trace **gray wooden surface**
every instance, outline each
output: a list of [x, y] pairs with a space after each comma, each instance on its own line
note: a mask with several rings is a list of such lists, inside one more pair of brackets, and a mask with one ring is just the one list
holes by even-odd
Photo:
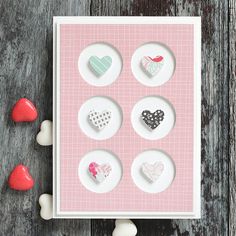
[[[108, 0], [73, 0], [69, 1], [61, 0], [52, 1], [40, 0], [26, 0], [22, 1], [10, 0], [0, 0], [0, 159], [0, 235], [28, 235], [38, 236], [57, 235], [102, 236], [111, 235], [114, 225], [114, 220], [52, 220], [47, 222], [40, 219], [39, 214], [38, 198], [40, 194], [52, 191], [52, 147], [40, 147], [35, 141], [35, 136], [41, 121], [52, 118], [52, 16], [63, 15], [129, 15], [176, 16], [202, 16], [202, 220], [135, 220], [139, 236], [176, 235], [211, 235], [216, 236], [229, 235], [236, 236], [236, 181], [235, 166], [236, 143], [235, 139], [236, 121], [236, 81], [235, 77], [236, 63], [236, 28], [235, 24], [236, 4], [234, 0], [207, 0], [203, 1], [197, 0]], [[36, 185], [33, 190], [23, 193], [10, 190], [6, 183], [9, 173], [18, 162], [28, 165], [36, 181]], [[39, 119], [31, 124], [14, 124], [9, 118], [11, 107], [19, 97], [27, 97], [33, 101], [40, 112]]]

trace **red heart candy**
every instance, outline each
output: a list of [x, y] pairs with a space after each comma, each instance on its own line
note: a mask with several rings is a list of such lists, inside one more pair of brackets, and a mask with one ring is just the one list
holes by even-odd
[[9, 187], [15, 190], [23, 190], [23, 191], [31, 189], [34, 185], [34, 181], [32, 177], [29, 172], [27, 167], [21, 164], [19, 165], [17, 165], [12, 171], [9, 177], [8, 182]]
[[13, 121], [18, 122], [25, 122], [34, 121], [37, 117], [38, 115], [37, 110], [32, 102], [25, 98], [22, 98], [17, 101], [12, 110], [11, 116]]

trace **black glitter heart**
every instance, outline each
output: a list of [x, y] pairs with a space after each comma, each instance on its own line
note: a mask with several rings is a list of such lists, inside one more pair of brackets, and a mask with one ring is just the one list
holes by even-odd
[[148, 110], [144, 110], [142, 113], [141, 117], [143, 121], [144, 121], [147, 126], [153, 130], [159, 126], [162, 120], [163, 121], [164, 119], [164, 112], [161, 110], [156, 110], [156, 111], [152, 113]]

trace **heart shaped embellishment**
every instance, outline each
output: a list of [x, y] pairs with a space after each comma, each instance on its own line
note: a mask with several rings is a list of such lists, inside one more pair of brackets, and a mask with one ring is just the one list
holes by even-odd
[[162, 68], [164, 64], [164, 58], [161, 56], [157, 56], [154, 58], [152, 58], [148, 56], [144, 56], [141, 61], [141, 64], [144, 71], [149, 77], [152, 77], [158, 74], [158, 73]]
[[156, 129], [164, 119], [164, 112], [161, 110], [156, 110], [156, 111], [152, 113], [148, 110], [144, 110], [142, 113], [141, 117], [145, 124], [152, 130]]
[[141, 169], [143, 174], [147, 179], [149, 181], [152, 183], [156, 181], [160, 176], [163, 172], [164, 168], [164, 166], [162, 162], [155, 162], [154, 164], [144, 163], [142, 165]]
[[34, 181], [28, 170], [29, 169], [25, 166], [20, 164], [21, 165], [17, 165], [12, 171], [9, 177], [8, 182], [9, 187], [15, 190], [19, 190], [24, 191], [31, 189], [34, 185]]
[[36, 140], [38, 143], [39, 144], [43, 146], [47, 146], [52, 145], [53, 138], [52, 134], [53, 132], [52, 128], [53, 130], [53, 125], [52, 121], [48, 120], [46, 120], [42, 122], [40, 127], [40, 131], [37, 135]]
[[101, 58], [100, 58], [96, 56], [91, 56], [89, 59], [89, 65], [94, 74], [98, 77], [99, 77], [105, 74], [105, 73], [111, 66], [112, 62], [112, 58], [109, 56], [105, 56]]
[[48, 220], [52, 219], [53, 215], [53, 198], [51, 194], [42, 194], [39, 198], [39, 204], [41, 208], [40, 213], [41, 218], [45, 219], [43, 220]]
[[97, 112], [93, 110], [91, 111], [90, 112], [88, 116], [89, 120], [92, 124], [93, 126], [99, 130], [100, 130], [104, 129], [107, 126], [111, 119], [111, 112], [106, 110], [102, 112]]
[[93, 162], [89, 164], [89, 172], [93, 178], [94, 179], [99, 183], [102, 183], [109, 175], [112, 169], [110, 165], [108, 163], [100, 165], [95, 162]]
[[117, 219], [115, 222], [115, 229], [113, 231], [112, 236], [136, 236], [137, 234], [137, 228], [136, 226], [131, 220], [127, 219]]
[[13, 107], [11, 115], [12, 120], [15, 122], [30, 122], [36, 120], [36, 119], [38, 115], [37, 110], [32, 102], [25, 98], [22, 98], [18, 100]]

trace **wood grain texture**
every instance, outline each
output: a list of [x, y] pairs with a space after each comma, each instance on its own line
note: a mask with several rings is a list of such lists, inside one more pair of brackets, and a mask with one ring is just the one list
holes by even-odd
[[230, 186], [230, 207], [229, 222], [230, 236], [236, 236], [236, 135], [236, 79], [236, 22], [236, 3], [234, 0], [230, 0], [229, 3], [229, 80], [229, 95], [230, 117], [230, 131], [229, 135], [230, 151], [229, 182]]
[[[39, 214], [38, 197], [45, 192], [52, 193], [52, 147], [40, 147], [35, 141], [35, 137], [38, 131], [40, 123], [45, 119], [52, 119], [52, 17], [58, 15], [118, 15], [183, 16], [202, 15], [202, 20], [202, 220], [134, 220], [138, 228], [138, 236], [175, 235], [236, 235], [235, 225], [236, 219], [235, 203], [236, 193], [235, 157], [236, 149], [235, 135], [236, 123], [236, 88], [235, 71], [236, 67], [235, 58], [236, 33], [235, 24], [235, 0], [226, 1], [214, 0], [201, 1], [197, 0], [108, 0], [78, 0], [60, 0], [50, 1], [42, 0], [8, 1], [0, 0], [0, 135], [0, 154], [1, 160], [0, 167], [0, 235], [44, 235], [110, 236], [114, 227], [114, 220], [52, 220], [47, 222], [40, 219]], [[19, 193], [8, 189], [6, 183], [9, 172], [17, 163], [23, 163], [29, 167], [36, 181], [36, 185], [33, 190], [25, 193]], [[9, 120], [10, 108], [19, 97], [26, 97], [32, 100], [40, 111], [39, 119], [31, 124], [15, 124]]]
[[187, 233], [191, 235], [222, 235], [228, 235], [228, 210], [229, 204], [228, 199], [229, 195], [228, 186], [228, 171], [229, 149], [228, 136], [229, 124], [228, 120], [229, 116], [228, 93], [228, 40], [228, 5], [227, 1], [201, 1], [201, 3], [196, 1], [182, 1], [177, 5], [176, 12], [177, 15], [202, 15], [202, 118], [202, 138], [201, 142], [202, 146], [202, 209], [202, 219], [191, 221], [175, 221], [180, 233]]

